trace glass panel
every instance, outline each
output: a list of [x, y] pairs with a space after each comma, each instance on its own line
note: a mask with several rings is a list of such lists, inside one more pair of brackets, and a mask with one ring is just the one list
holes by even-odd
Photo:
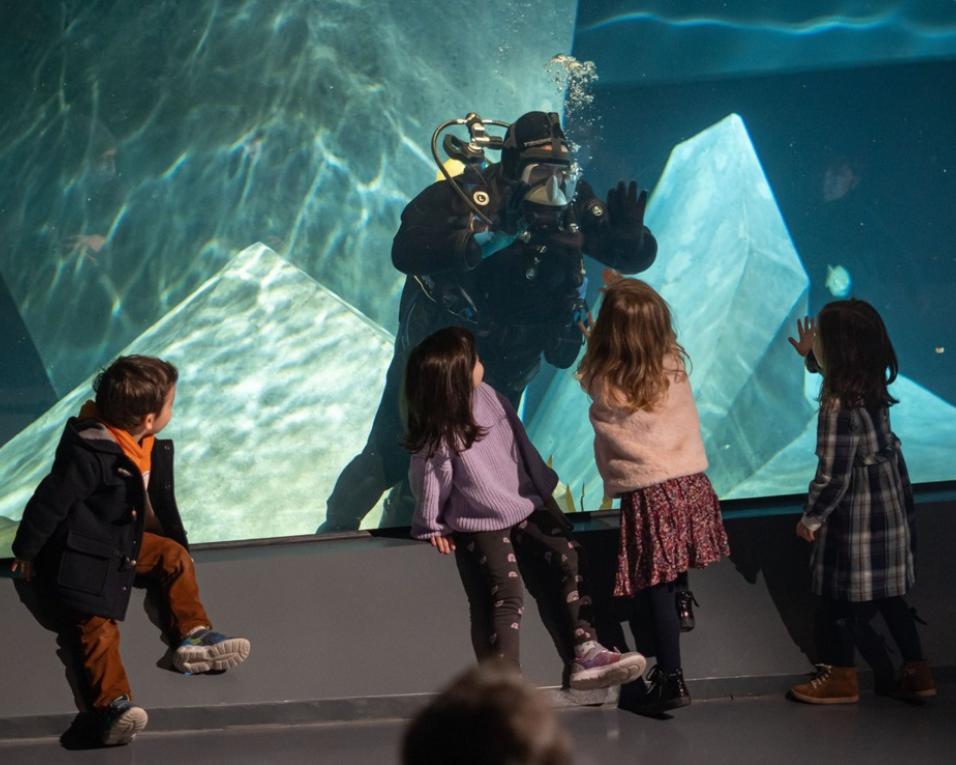
[[[804, 374], [786, 340], [798, 318], [841, 296], [865, 297], [883, 314], [901, 362], [893, 419], [917, 482], [955, 478], [956, 327], [951, 298], [956, 277], [951, 90], [956, 79], [956, 7], [949, 3], [831, 2], [537, 2], [267, 2], [263, 0], [122, 3], [36, 0], [0, 10], [0, 76], [7, 106], [0, 128], [0, 555], [7, 554], [24, 506], [50, 465], [62, 425], [89, 396], [93, 376], [120, 353], [156, 354], [177, 364], [181, 374], [174, 419], [165, 433], [177, 441], [177, 498], [193, 542], [308, 534], [318, 529], [407, 524], [410, 510], [396, 401], [402, 354], [385, 389], [395, 348], [450, 322], [476, 329], [491, 380], [516, 401], [534, 443], [562, 477], [558, 502], [568, 511], [608, 505], [594, 465], [587, 399], [574, 378], [575, 358], [559, 358], [554, 343], [571, 341], [575, 306], [528, 298], [550, 273], [571, 274], [581, 262], [531, 264], [525, 251], [508, 268], [483, 265], [467, 278], [477, 293], [447, 297], [442, 320], [423, 302], [436, 298], [426, 282], [398, 271], [390, 256], [404, 206], [440, 175], [429, 144], [437, 125], [473, 113], [508, 124], [529, 109], [560, 110], [586, 184], [600, 200], [621, 177], [653, 190], [645, 219], [660, 245], [656, 263], [640, 275], [668, 299], [687, 351], [714, 483], [725, 499], [803, 492], [814, 468], [816, 378]], [[588, 304], [599, 305], [602, 264], [585, 257]], [[392, 403], [372, 427], [384, 391]], [[466, 143], [470, 133], [459, 125], [447, 131]]]

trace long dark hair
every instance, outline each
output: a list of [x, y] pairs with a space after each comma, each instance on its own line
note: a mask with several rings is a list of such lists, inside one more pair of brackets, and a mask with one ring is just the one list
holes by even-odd
[[822, 347], [824, 379], [820, 395], [821, 404], [826, 405], [838, 401], [847, 406], [864, 406], [868, 408], [887, 407], [899, 402], [888, 392], [888, 387], [898, 376], [898, 360], [883, 321], [878, 312], [867, 301], [851, 299], [829, 303], [820, 311], [817, 327]]
[[473, 371], [478, 359], [473, 335], [461, 327], [449, 327], [432, 334], [412, 350], [406, 366], [403, 395], [406, 430], [404, 445], [411, 453], [425, 452], [430, 458], [444, 443], [457, 454], [469, 448], [487, 432], [475, 422], [472, 411]]

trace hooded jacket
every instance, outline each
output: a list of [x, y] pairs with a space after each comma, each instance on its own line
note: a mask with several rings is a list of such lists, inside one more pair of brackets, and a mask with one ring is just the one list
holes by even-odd
[[142, 543], [147, 507], [151, 506], [165, 535], [187, 548], [188, 543], [174, 496], [173, 475], [173, 442], [156, 439], [153, 449], [148, 493], [141, 473], [105, 427], [95, 419], [71, 418], [64, 428], [50, 473], [42, 480], [25, 508], [12, 548], [17, 559], [33, 562], [38, 582], [51, 588], [62, 605], [76, 612], [120, 620], [125, 617], [135, 573], [135, 561]]

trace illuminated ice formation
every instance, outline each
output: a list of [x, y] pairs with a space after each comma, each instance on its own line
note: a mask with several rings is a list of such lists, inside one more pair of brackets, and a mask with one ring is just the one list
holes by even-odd
[[[956, 408], [908, 378], [900, 376], [892, 388], [892, 394], [900, 400], [899, 404], [891, 408], [891, 426], [901, 441], [911, 479], [915, 484], [951, 479], [956, 448]], [[817, 430], [817, 419], [814, 413], [801, 434], [749, 478], [736, 485], [725, 498], [738, 498], [804, 492], [816, 470], [817, 462], [815, 454]], [[809, 375], [807, 390], [814, 398], [820, 382], [819, 375]]]
[[[675, 148], [648, 207], [647, 219], [660, 244], [656, 265], [640, 275], [664, 296], [674, 312], [679, 338], [692, 359], [691, 379], [701, 417], [704, 440], [711, 466], [708, 472], [722, 498], [780, 495], [804, 492], [814, 473], [818, 376], [804, 376], [801, 363], [786, 340], [807, 310], [807, 277], [793, 246], [741, 119], [734, 114]], [[553, 456], [554, 467], [577, 500], [583, 493], [586, 510], [599, 507], [603, 497], [601, 482], [593, 464], [593, 436], [587, 417], [588, 400], [569, 371], [557, 375], [528, 429], [542, 453]], [[939, 445], [956, 443], [956, 408], [902, 376], [894, 388], [901, 403], [892, 409], [892, 423], [903, 444], [914, 483], [950, 478], [954, 452]]]
[[[363, 445], [380, 396], [392, 347], [392, 336], [295, 267], [261, 244], [242, 250], [228, 265], [122, 351], [162, 356], [176, 364], [181, 372], [174, 417], [165, 434], [175, 439], [177, 496], [191, 540], [196, 542], [312, 533], [324, 517], [325, 500], [340, 469]], [[63, 424], [90, 395], [89, 381], [85, 381], [0, 449], [0, 536], [0, 558], [7, 552], [13, 522], [20, 518], [24, 504], [48, 468]]]
[[[658, 260], [642, 277], [662, 294], [673, 310], [680, 340], [692, 358], [692, 379], [715, 486], [724, 494], [749, 476], [802, 431], [812, 408], [803, 395], [803, 380], [786, 339], [798, 316], [806, 314], [808, 281], [741, 119], [734, 114], [674, 148], [647, 210], [647, 219], [659, 242]], [[544, 404], [532, 421], [531, 433], [544, 453], [554, 455], [555, 468], [579, 497], [583, 487], [588, 507], [596, 507], [602, 499], [600, 482], [593, 468], [592, 436], [586, 414], [587, 400], [569, 373], [556, 378]]]

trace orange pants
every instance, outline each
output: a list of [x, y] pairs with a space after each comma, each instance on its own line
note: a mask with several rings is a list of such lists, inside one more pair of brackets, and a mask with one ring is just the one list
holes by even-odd
[[[168, 538], [145, 531], [135, 569], [136, 575], [159, 582], [168, 603], [174, 634], [180, 639], [198, 626], [212, 626], [200, 601], [193, 561], [184, 547]], [[96, 616], [81, 616], [76, 623], [83, 664], [92, 694], [92, 702], [95, 709], [103, 709], [119, 696], [125, 695], [132, 698], [128, 679], [121, 660], [119, 648], [120, 638], [117, 620]]]

